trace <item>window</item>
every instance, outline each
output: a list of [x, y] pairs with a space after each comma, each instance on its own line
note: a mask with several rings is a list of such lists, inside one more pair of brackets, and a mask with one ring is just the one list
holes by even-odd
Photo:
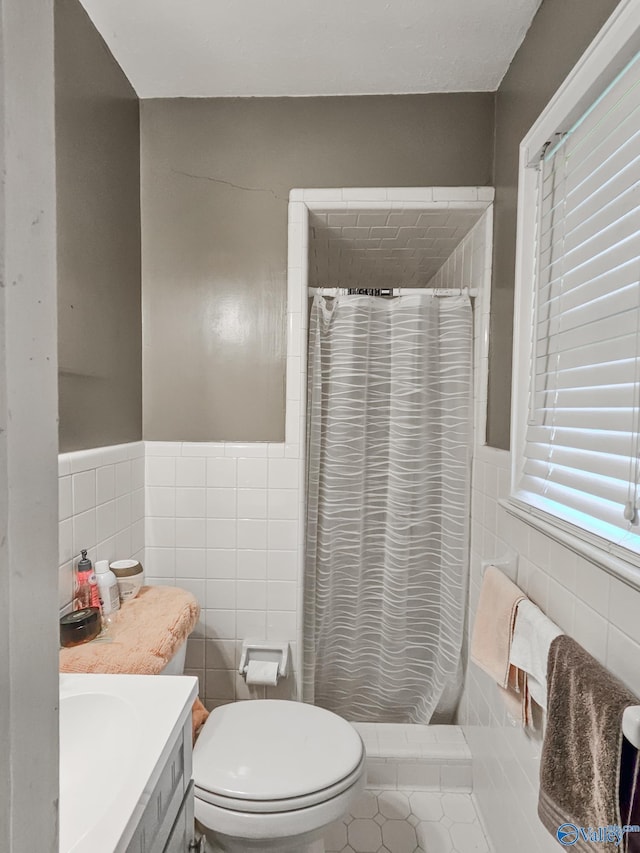
[[[521, 150], [521, 194], [519, 214], [518, 308], [514, 430], [514, 469], [512, 502], [533, 517], [548, 522], [594, 546], [640, 565], [640, 46], [636, 34], [640, 20], [630, 29], [628, 19], [616, 36], [617, 50], [611, 51], [611, 26], [597, 42], [528, 136]], [[613, 21], [638, 16], [637, 3], [626, 3]]]

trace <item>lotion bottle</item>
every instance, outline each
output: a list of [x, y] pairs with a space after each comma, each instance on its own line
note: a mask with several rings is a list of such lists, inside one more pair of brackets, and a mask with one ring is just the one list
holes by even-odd
[[102, 608], [102, 613], [104, 617], [112, 614], [117, 611], [120, 607], [119, 589], [117, 579], [113, 572], [109, 568], [109, 564], [107, 560], [101, 560], [96, 562], [95, 567], [99, 595]]

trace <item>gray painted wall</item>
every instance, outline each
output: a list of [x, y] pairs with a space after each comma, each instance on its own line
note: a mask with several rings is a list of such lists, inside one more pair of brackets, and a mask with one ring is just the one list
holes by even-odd
[[78, 0], [55, 0], [56, 143], [57, 157], [59, 362], [60, 452], [137, 440], [142, 436], [141, 304], [139, 168], [139, 100]]
[[496, 95], [494, 179], [496, 190], [489, 379], [487, 440], [491, 446], [509, 449], [514, 278], [519, 144], [548, 102], [616, 6], [618, 0], [544, 0]]
[[284, 371], [287, 219], [287, 196], [292, 187], [483, 185], [491, 184], [494, 95], [472, 94], [324, 98], [155, 100], [141, 102], [144, 372], [144, 438], [148, 440], [189, 440], [282, 441], [284, 437]]
[[58, 713], [57, 482], [56, 279], [53, 48], [53, 0], [0, 0], [0, 239], [0, 509], [0, 849], [3, 853], [58, 852]]

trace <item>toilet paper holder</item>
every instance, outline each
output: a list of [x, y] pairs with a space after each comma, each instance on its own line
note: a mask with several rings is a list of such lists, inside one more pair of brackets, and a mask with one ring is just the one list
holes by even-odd
[[243, 643], [239, 666], [239, 672], [245, 679], [250, 662], [259, 662], [278, 663], [278, 677], [287, 677], [290, 651], [288, 642], [253, 639], [246, 639]]

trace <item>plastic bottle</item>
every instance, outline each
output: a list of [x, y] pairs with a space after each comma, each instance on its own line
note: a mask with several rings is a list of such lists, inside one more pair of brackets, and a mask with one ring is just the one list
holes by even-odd
[[120, 607], [120, 603], [118, 582], [116, 576], [109, 568], [109, 564], [107, 560], [96, 561], [95, 570], [100, 601], [101, 603], [103, 616], [107, 616], [117, 611]]
[[75, 601], [76, 603], [75, 610], [93, 607], [100, 609], [100, 602], [96, 576], [91, 562], [87, 556], [87, 550], [83, 549], [81, 559], [78, 564], [76, 571], [76, 596]]

